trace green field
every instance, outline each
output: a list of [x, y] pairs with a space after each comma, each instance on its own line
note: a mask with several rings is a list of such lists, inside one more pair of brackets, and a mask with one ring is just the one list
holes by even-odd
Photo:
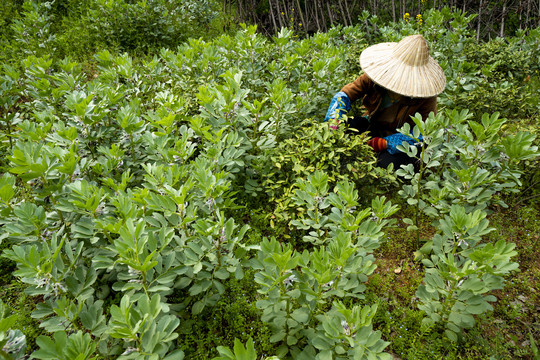
[[[252, 25], [228, 23], [218, 7], [194, 7], [173, 19], [172, 3], [86, 2], [88, 12], [78, 14], [56, 2], [26, 1], [24, 7], [13, 1], [4, 4], [0, 84], [0, 359], [271, 359], [537, 359], [540, 334], [540, 205], [540, 129], [540, 29], [516, 29], [514, 35], [478, 42], [472, 15], [445, 8], [440, 11], [426, 5], [420, 21], [408, 19], [390, 22], [365, 12], [354, 26], [329, 26], [328, 32], [302, 33], [293, 24], [268, 37]], [[425, 121], [415, 119], [414, 137], [423, 134], [424, 147], [405, 147], [401, 150], [421, 159], [420, 169], [380, 169], [367, 142], [369, 134], [348, 135], [343, 124], [334, 131], [323, 120], [332, 95], [362, 73], [357, 59], [366, 46], [422, 33], [447, 77], [447, 89], [438, 97], [438, 112]], [[357, 103], [351, 113], [363, 112]]]

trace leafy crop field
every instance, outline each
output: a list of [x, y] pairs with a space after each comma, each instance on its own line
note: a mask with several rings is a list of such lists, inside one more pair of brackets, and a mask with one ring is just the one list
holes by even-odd
[[[0, 167], [0, 280], [0, 356], [7, 359], [244, 359], [498, 359], [538, 357], [540, 287], [538, 197], [540, 176], [538, 147], [540, 40], [539, 30], [522, 31], [515, 37], [478, 43], [467, 25], [473, 17], [448, 10], [425, 12], [422, 24], [407, 21], [385, 24], [365, 13], [366, 26], [338, 27], [301, 39], [287, 27], [271, 38], [260, 35], [253, 25], [207, 40], [191, 38], [176, 49], [164, 49], [142, 57], [102, 49], [86, 62], [46, 54], [47, 44], [15, 61], [5, 61], [0, 73]], [[415, 118], [414, 137], [423, 134], [424, 147], [402, 147], [402, 151], [421, 160], [420, 168], [379, 169], [365, 135], [347, 135], [343, 127], [333, 130], [322, 121], [332, 95], [361, 73], [357, 57], [366, 46], [422, 32], [449, 79], [446, 91], [439, 97], [439, 111], [424, 122]]]

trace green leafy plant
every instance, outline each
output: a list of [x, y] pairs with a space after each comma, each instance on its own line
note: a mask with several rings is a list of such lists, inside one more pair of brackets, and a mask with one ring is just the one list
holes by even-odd
[[336, 354], [335, 359], [391, 359], [392, 355], [382, 352], [390, 343], [382, 340], [380, 331], [373, 331], [371, 324], [377, 310], [377, 305], [361, 307], [362, 306], [355, 306], [350, 310], [342, 303], [338, 301], [333, 303], [335, 310], [332, 312], [318, 316], [321, 323], [318, 327], [319, 331], [316, 336], [312, 341], [313, 346], [321, 351], [316, 358], [318, 359], [333, 358], [333, 354]]
[[16, 45], [15, 55], [19, 56], [18, 51], [26, 56], [32, 55], [37, 56], [41, 56], [54, 49], [54, 45], [55, 35], [50, 31], [51, 23], [50, 24], [51, 16], [49, 12], [51, 6], [51, 2], [38, 2], [30, 1], [24, 1], [22, 19], [15, 19], [11, 25], [11, 29], [13, 32]]
[[[343, 329], [338, 333], [332, 328], [335, 316], [326, 317], [328, 302], [334, 299], [363, 298], [364, 283], [375, 268], [371, 252], [379, 246], [382, 235], [381, 229], [390, 222], [384, 219], [397, 211], [397, 207], [387, 203], [382, 199], [373, 200], [372, 209], [355, 210], [358, 204], [358, 193], [349, 182], [339, 182], [334, 193], [328, 194], [328, 176], [318, 170], [304, 183], [315, 192], [296, 190], [298, 204], [321, 204], [320, 211], [333, 205], [330, 216], [318, 216], [319, 206], [314, 211], [308, 210], [309, 221], [291, 223], [295, 225], [315, 229], [304, 238], [316, 245], [323, 245], [311, 251], [298, 252], [292, 249], [290, 245], [278, 243], [275, 239], [263, 241], [254, 267], [259, 270], [254, 279], [261, 287], [260, 292], [267, 298], [256, 302], [263, 312], [262, 320], [268, 323], [273, 333], [269, 341], [282, 343], [278, 349], [278, 357], [290, 353], [294, 356], [314, 357], [319, 349], [318, 358], [355, 353], [361, 359], [366, 349], [375, 346], [371, 351], [378, 355], [386, 345], [379, 343], [380, 335], [374, 334], [364, 343], [365, 337], [355, 339], [354, 331], [344, 336]], [[351, 313], [342, 305], [335, 305], [357, 331], [367, 331], [366, 337], [371, 331], [370, 322], [365, 320], [368, 312], [373, 316], [376, 309], [354, 307]], [[372, 212], [374, 219], [366, 219]], [[357, 318], [362, 311], [362, 322]], [[347, 344], [345, 336], [351, 336]], [[322, 192], [315, 191], [318, 186]]]
[[[439, 230], [432, 240], [428, 241], [417, 253], [417, 257], [428, 256], [422, 261], [427, 268], [424, 283], [418, 288], [417, 295], [421, 302], [419, 308], [428, 314], [423, 323], [429, 327], [441, 321], [446, 327], [445, 335], [452, 341], [457, 341], [463, 328], [471, 328], [474, 324], [474, 315], [483, 313], [493, 308], [488, 304], [496, 299], [491, 295], [483, 295], [493, 290], [502, 288], [504, 276], [517, 269], [518, 265], [509, 259], [517, 254], [513, 251], [514, 245], [499, 240], [495, 245], [481, 243], [482, 237], [492, 231], [486, 218], [488, 207], [497, 192], [514, 191], [520, 186], [518, 162], [538, 156], [538, 148], [533, 145], [534, 136], [528, 133], [519, 133], [502, 137], [499, 132], [504, 120], [496, 113], [490, 116], [485, 113], [480, 123], [468, 120], [468, 111], [455, 111], [446, 116], [433, 114], [424, 122], [418, 117], [414, 119], [416, 125], [412, 134], [417, 140], [422, 132], [424, 141], [421, 147], [404, 145], [400, 148], [411, 156], [417, 156], [420, 160], [420, 171], [415, 173], [411, 166], [398, 170], [398, 174], [412, 182], [404, 186], [400, 193], [417, 212], [422, 211], [433, 219], [434, 226]], [[409, 229], [419, 231], [418, 224], [411, 219], [404, 219]], [[404, 127], [402, 133], [409, 133], [410, 127]]]
[[451, 341], [457, 341], [463, 329], [471, 328], [475, 325], [474, 315], [482, 314], [493, 309], [489, 303], [497, 299], [488, 292], [503, 288], [505, 276], [518, 269], [518, 263], [509, 260], [517, 254], [514, 250], [515, 244], [509, 244], [502, 240], [494, 244], [478, 244], [481, 235], [486, 233], [487, 222], [484, 218], [485, 214], [478, 210], [471, 215], [466, 213], [464, 208], [454, 205], [451, 209], [449, 215], [439, 222], [442, 233], [435, 236], [433, 240], [433, 255], [428, 259], [421, 261], [427, 268], [423, 283], [416, 293], [421, 303], [417, 306], [427, 314], [422, 323], [428, 328], [441, 321], [446, 327], [445, 334]]
[[327, 305], [329, 300], [336, 298], [362, 297], [361, 293], [366, 287], [361, 284], [374, 269], [374, 265], [359, 250], [355, 250], [349, 239], [342, 235], [338, 237], [327, 247], [310, 253], [306, 251], [301, 254], [292, 251], [291, 247], [283, 247], [274, 240], [262, 243], [258, 267], [265, 268], [256, 275], [255, 279], [262, 287], [260, 291], [267, 299], [257, 301], [257, 306], [264, 310], [262, 320], [268, 323], [273, 333], [269, 341], [281, 344], [277, 351], [279, 356], [284, 356], [289, 352], [293, 357], [308, 358], [325, 358], [332, 355], [337, 356], [354, 355], [360, 358], [376, 355], [383, 358], [381, 352], [388, 345], [380, 340], [380, 333], [373, 333], [369, 323], [377, 308], [355, 306], [349, 311], [341, 302], [333, 305], [339, 310], [328, 310]]
[[[420, 159], [420, 171], [416, 173], [411, 165], [398, 170], [397, 174], [412, 182], [403, 186], [399, 193], [408, 203], [432, 218], [436, 219], [447, 213], [451, 204], [458, 204], [466, 208], [469, 213], [478, 210], [486, 210], [491, 202], [496, 201], [493, 196], [499, 192], [516, 192], [521, 183], [519, 179], [521, 174], [517, 162], [537, 157], [538, 148], [533, 145], [534, 135], [523, 132], [501, 137], [500, 130], [505, 121], [496, 113], [492, 115], [484, 114], [480, 123], [470, 120], [469, 111], [453, 111], [446, 116], [439, 113], [436, 117], [432, 115], [424, 122], [418, 117], [414, 119], [416, 125], [413, 131], [413, 136], [418, 139], [421, 133], [424, 138], [421, 147], [402, 145], [401, 149], [409, 155]], [[418, 229], [414, 221], [409, 219], [410, 230]], [[404, 126], [402, 133], [410, 133], [410, 127]]]
[[[257, 354], [255, 350], [252, 338], [250, 337], [247, 342], [245, 347], [238, 339], [235, 339], [234, 346], [234, 352], [227, 347], [219, 346], [217, 349], [220, 354], [221, 355], [212, 359], [215, 360], [257, 360]], [[273, 356], [264, 359], [273, 360], [277, 360], [279, 359]]]
[[6, 316], [7, 310], [2, 300], [0, 300], [0, 356], [7, 360], [14, 359], [21, 359], [23, 358], [26, 346], [26, 339], [20, 330], [15, 330], [11, 329], [17, 320], [16, 315]]
[[[270, 200], [277, 204], [273, 214], [276, 219], [282, 221], [289, 219], [294, 219], [296, 210], [294, 195], [299, 183], [315, 171], [324, 171], [326, 178], [326, 189], [319, 189], [309, 188], [311, 192], [326, 192], [329, 186], [335, 185], [338, 181], [347, 179], [357, 185], [365, 196], [376, 188], [375, 184], [382, 186], [395, 180], [391, 174], [375, 166], [375, 160], [373, 152], [366, 142], [366, 135], [350, 136], [344, 132], [342, 127], [338, 130], [331, 130], [327, 123], [321, 124], [311, 124], [302, 128], [289, 139], [279, 144], [275, 155], [271, 157], [273, 166], [268, 172], [263, 184], [268, 189]], [[320, 205], [314, 204], [308, 204], [307, 210], [314, 209]], [[302, 196], [304, 189], [296, 196]], [[314, 184], [315, 188], [320, 187], [318, 184]]]

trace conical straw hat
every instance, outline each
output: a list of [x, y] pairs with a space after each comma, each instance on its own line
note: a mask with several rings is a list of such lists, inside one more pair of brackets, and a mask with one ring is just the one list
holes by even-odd
[[367, 48], [360, 54], [360, 64], [365, 73], [376, 83], [383, 87], [396, 93], [410, 97], [425, 98], [438, 95], [444, 90], [446, 83], [446, 78], [442, 69], [437, 62], [429, 54], [428, 44], [422, 35], [413, 35], [404, 38], [399, 43], [380, 43]]

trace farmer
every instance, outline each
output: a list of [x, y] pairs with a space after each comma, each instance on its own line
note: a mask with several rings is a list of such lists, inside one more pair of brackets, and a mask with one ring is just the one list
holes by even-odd
[[325, 120], [338, 124], [342, 115], [351, 110], [351, 104], [360, 98], [366, 111], [362, 116], [347, 119], [347, 126], [362, 132], [369, 131], [372, 137], [368, 143], [378, 154], [378, 166], [386, 168], [392, 162], [396, 168], [403, 164], [413, 163], [414, 159], [399, 151], [396, 147], [405, 141], [411, 144], [416, 142], [411, 138], [396, 131], [406, 122], [415, 127], [411, 117], [419, 112], [425, 121], [431, 111], [436, 113], [437, 96], [445, 89], [446, 80], [443, 70], [429, 54], [428, 44], [422, 35], [411, 35], [396, 43], [380, 43], [367, 48], [360, 54], [360, 64], [364, 73], [353, 82], [343, 87], [332, 99]]

